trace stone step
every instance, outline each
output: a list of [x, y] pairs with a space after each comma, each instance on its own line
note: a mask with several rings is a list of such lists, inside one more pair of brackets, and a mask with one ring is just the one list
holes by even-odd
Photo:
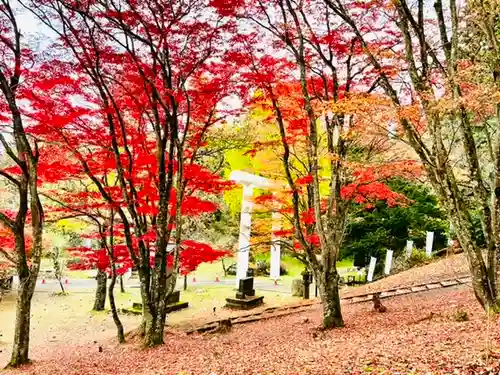
[[239, 309], [244, 310], [251, 309], [263, 304], [263, 301], [264, 297], [262, 296], [249, 296], [243, 299], [239, 298], [226, 298], [226, 307], [235, 309]]
[[426, 285], [427, 289], [431, 290], [440, 288], [443, 286], [439, 283], [431, 283], [433, 284], [428, 284]]
[[440, 283], [443, 287], [447, 287], [457, 285], [460, 283], [456, 280], [446, 280], [448, 281], [443, 281]]
[[396, 290], [395, 295], [399, 295], [408, 294], [412, 292], [411, 289], [405, 288], [400, 289]]
[[425, 287], [427, 286], [414, 286], [416, 287], [412, 287], [411, 290], [413, 292], [419, 292], [429, 290]]
[[380, 296], [381, 298], [385, 298], [390, 297], [396, 295], [396, 291], [387, 291], [385, 292], [381, 292]]

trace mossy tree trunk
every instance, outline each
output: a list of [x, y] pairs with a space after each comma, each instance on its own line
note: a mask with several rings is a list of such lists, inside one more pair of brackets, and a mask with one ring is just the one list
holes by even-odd
[[94, 304], [93, 309], [95, 311], [103, 311], [105, 308], [106, 297], [107, 275], [104, 270], [98, 269], [96, 278], [97, 284]]

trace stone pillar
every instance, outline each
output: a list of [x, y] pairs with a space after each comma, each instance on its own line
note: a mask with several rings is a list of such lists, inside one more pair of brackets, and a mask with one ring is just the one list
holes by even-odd
[[391, 250], [387, 250], [385, 263], [385, 267], [384, 271], [385, 275], [389, 275], [392, 267], [393, 251]]
[[370, 282], [373, 280], [373, 277], [377, 260], [377, 258], [373, 257], [371, 257], [368, 273], [367, 277], [367, 281]]
[[431, 255], [433, 247], [434, 233], [435, 232], [427, 232], [426, 241], [426, 254], [429, 258]]
[[413, 241], [411, 240], [407, 240], [406, 248], [407, 254], [407, 258], [410, 258], [413, 250]]
[[240, 220], [240, 225], [239, 240], [237, 262], [236, 287], [239, 288], [239, 280], [247, 277], [247, 273], [249, 264], [250, 238], [251, 234], [251, 214], [253, 206], [252, 200], [253, 194], [253, 186], [244, 185], [243, 191], [241, 215]]
[[280, 267], [281, 247], [279, 241], [279, 237], [274, 234], [277, 230], [278, 232], [281, 228], [281, 214], [278, 212], [272, 212], [272, 239], [271, 248], [270, 271], [270, 278], [277, 281], [280, 277]]

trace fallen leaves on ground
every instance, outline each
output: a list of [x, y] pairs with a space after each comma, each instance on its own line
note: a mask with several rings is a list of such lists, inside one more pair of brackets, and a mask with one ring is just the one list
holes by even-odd
[[[384, 301], [389, 311], [381, 314], [372, 311], [372, 304], [367, 303], [344, 306], [346, 328], [319, 332], [315, 329], [321, 322], [320, 306], [313, 306], [306, 312], [234, 327], [228, 334], [204, 335], [186, 335], [169, 331], [165, 337], [165, 346], [142, 351], [135, 342], [119, 346], [111, 342], [103, 345], [103, 353], [99, 353], [97, 344], [75, 345], [70, 342], [33, 347], [34, 365], [15, 371], [6, 371], [10, 375], [30, 374], [39, 375], [135, 374], [139, 375], [200, 374], [232, 375], [343, 374], [433, 374], [497, 374], [495, 354], [500, 346], [500, 325], [498, 321], [488, 320], [475, 300], [471, 289], [463, 286], [392, 298]], [[455, 322], [451, 316], [459, 309], [467, 311], [470, 321]], [[490, 361], [486, 365], [486, 353]]]
[[347, 297], [358, 296], [374, 292], [379, 292], [392, 289], [406, 287], [445, 280], [451, 278], [464, 277], [469, 275], [469, 268], [467, 259], [465, 253], [462, 253], [449, 256], [419, 267], [415, 267], [407, 270], [358, 287], [347, 288], [341, 292], [341, 297]]

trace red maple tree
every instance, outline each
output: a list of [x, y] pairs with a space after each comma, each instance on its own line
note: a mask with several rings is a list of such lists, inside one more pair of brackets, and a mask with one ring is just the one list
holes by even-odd
[[[241, 64], [240, 75], [242, 83], [255, 89], [247, 102], [248, 107], [256, 106], [269, 115], [265, 121], [275, 124], [279, 141], [260, 142], [253, 151], [268, 147], [278, 148], [282, 164], [282, 175], [288, 185], [281, 200], [271, 195], [260, 197], [260, 201], [267, 200], [273, 210], [277, 210], [292, 223], [292, 230], [279, 231], [279, 235], [292, 237], [301, 258], [313, 272], [323, 304], [325, 328], [343, 326], [338, 289], [339, 276], [335, 266], [342, 244], [351, 202], [361, 203], [369, 206], [374, 200], [385, 200], [391, 205], [405, 202], [405, 197], [391, 191], [383, 182], [385, 176], [392, 173], [410, 174], [415, 168], [414, 163], [384, 164], [377, 158], [391, 146], [387, 136], [387, 119], [373, 110], [384, 103], [373, 91], [379, 84], [378, 73], [366, 61], [360, 39], [351, 33], [348, 25], [320, 0], [296, 2], [286, 0], [252, 1], [241, 0], [228, 7], [225, 1], [212, 1], [221, 14], [239, 21], [240, 31], [233, 39], [234, 50], [229, 58]], [[378, 39], [370, 48], [383, 48]], [[391, 70], [393, 66], [386, 65], [384, 69]]]
[[[73, 159], [93, 185], [96, 203], [116, 212], [116, 222], [122, 226], [123, 242], [139, 275], [144, 309], [143, 326], [145, 345], [155, 345], [163, 342], [163, 332], [166, 316], [165, 298], [173, 290], [181, 264], [183, 215], [197, 216], [217, 209], [204, 196], [222, 191], [232, 185], [198, 164], [209, 129], [230, 113], [224, 110], [223, 102], [229, 95], [236, 64], [225, 64], [226, 45], [223, 41], [234, 25], [198, 1], [171, 1], [149, 0], [144, 4], [128, 1], [118, 8], [115, 4], [97, 0], [76, 3], [62, 0], [34, 2], [33, 12], [59, 36], [52, 50], [63, 49], [72, 54], [45, 67], [46, 81], [41, 90], [51, 89], [51, 100], [36, 108], [33, 115], [40, 124], [38, 134], [49, 137]], [[172, 242], [175, 247], [171, 254], [166, 250]], [[167, 266], [172, 255], [172, 268]]]

